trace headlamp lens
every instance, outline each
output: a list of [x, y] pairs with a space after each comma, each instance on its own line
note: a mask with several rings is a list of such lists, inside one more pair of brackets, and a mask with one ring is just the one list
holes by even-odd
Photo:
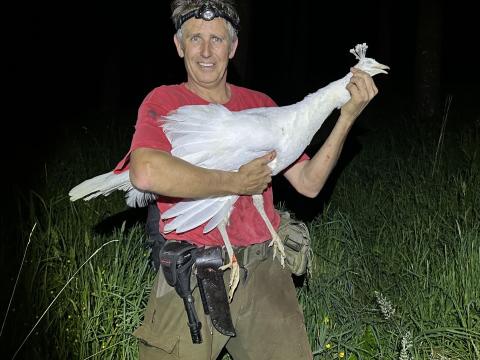
[[200, 16], [205, 20], [209, 21], [215, 18], [215, 12], [212, 10], [208, 8], [201, 12]]
[[208, 2], [199, 7], [197, 10], [193, 10], [179, 18], [175, 25], [177, 30], [181, 27], [184, 22], [193, 17], [198, 19], [202, 19], [208, 21], [210, 21], [217, 17], [225, 18], [223, 19], [227, 20], [238, 32], [239, 26], [239, 18], [234, 19], [227, 15], [227, 14], [223, 9], [219, 9], [214, 5]]

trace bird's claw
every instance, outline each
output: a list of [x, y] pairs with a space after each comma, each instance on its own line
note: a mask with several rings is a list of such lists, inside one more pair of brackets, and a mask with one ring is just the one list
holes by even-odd
[[230, 262], [228, 264], [224, 265], [219, 268], [221, 270], [225, 270], [229, 268], [231, 269], [229, 284], [228, 301], [231, 302], [233, 298], [234, 293], [238, 285], [240, 277], [240, 268], [237, 260], [235, 255], [234, 255], [230, 258]]
[[281, 265], [284, 269], [285, 265], [285, 257], [286, 257], [283, 243], [280, 238], [277, 234], [274, 234], [270, 243], [269, 242], [269, 246], [273, 246], [273, 258], [274, 260], [277, 255], [277, 249], [280, 255], [280, 257], [279, 255]]

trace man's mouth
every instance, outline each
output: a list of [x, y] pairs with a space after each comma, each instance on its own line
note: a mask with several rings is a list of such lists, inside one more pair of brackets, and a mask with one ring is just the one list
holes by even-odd
[[207, 68], [211, 68], [215, 65], [212, 63], [207, 63], [199, 62], [198, 65], [199, 63], [200, 67]]

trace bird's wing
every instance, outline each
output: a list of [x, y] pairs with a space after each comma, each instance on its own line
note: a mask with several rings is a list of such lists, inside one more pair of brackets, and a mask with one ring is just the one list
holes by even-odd
[[[211, 169], [230, 171], [236, 171], [244, 164], [265, 154], [275, 148], [275, 134], [272, 133], [269, 119], [261, 109], [257, 109], [254, 113], [245, 111], [232, 112], [220, 104], [183, 106], [165, 117], [163, 129], [172, 146], [171, 154], [195, 165]], [[238, 196], [220, 197], [180, 202], [161, 215], [163, 219], [176, 218], [165, 226], [165, 231], [185, 232], [207, 222], [203, 233], [208, 232], [215, 228], [222, 220], [227, 219]]]
[[129, 178], [129, 172], [128, 170], [118, 174], [114, 173], [113, 171], [93, 177], [79, 184], [70, 190], [69, 194], [71, 202], [81, 199], [88, 201], [101, 195], [106, 196], [117, 190], [121, 190], [126, 192], [126, 201], [128, 206], [133, 207], [143, 207], [155, 199], [155, 195], [151, 193], [142, 192], [133, 187]]
[[234, 171], [244, 164], [265, 154], [275, 148], [276, 136], [272, 129], [270, 118], [265, 116], [265, 112], [258, 109], [255, 114], [244, 111], [232, 112], [223, 106], [215, 104], [201, 105], [183, 106], [166, 116], [163, 126], [164, 131], [172, 146], [172, 155], [176, 156], [195, 165], [211, 169]]
[[227, 218], [234, 203], [238, 198], [238, 196], [224, 196], [226, 197], [221, 197], [202, 199], [198, 200], [184, 201], [178, 203], [168, 210], [161, 214], [161, 219], [166, 219], [175, 218], [164, 226], [164, 231], [167, 232], [175, 231], [178, 233], [182, 233], [188, 231], [208, 222], [203, 232], [206, 233], [215, 228], [222, 220]]

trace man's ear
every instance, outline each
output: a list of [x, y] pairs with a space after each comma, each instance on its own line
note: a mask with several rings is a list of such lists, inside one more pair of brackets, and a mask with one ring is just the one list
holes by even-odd
[[236, 40], [232, 42], [229, 55], [229, 59], [232, 59], [234, 57], [238, 44], [238, 37]]
[[179, 57], [183, 58], [184, 56], [183, 46], [178, 38], [177, 34], [174, 34], [174, 41]]

